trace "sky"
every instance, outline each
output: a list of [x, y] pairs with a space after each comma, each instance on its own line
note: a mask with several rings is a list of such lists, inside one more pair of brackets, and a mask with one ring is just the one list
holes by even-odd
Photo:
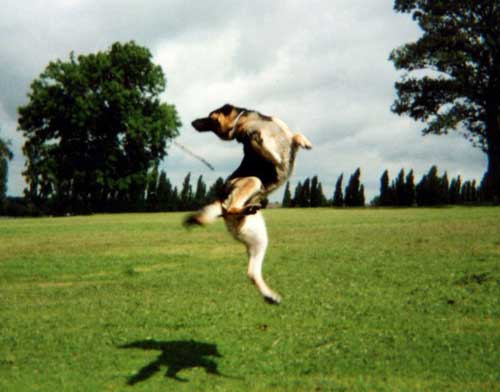
[[[223, 141], [212, 134], [198, 134], [190, 124], [193, 119], [205, 116], [212, 110], [228, 103], [278, 117], [287, 123], [292, 130], [305, 134], [313, 144], [313, 150], [299, 153], [291, 180], [292, 188], [307, 177], [318, 176], [326, 196], [331, 198], [336, 178], [343, 173], [345, 181], [359, 166], [368, 203], [379, 191], [381, 174], [387, 169], [393, 180], [401, 168], [414, 170], [416, 181], [434, 164], [451, 178], [460, 174], [463, 179], [481, 179], [486, 167], [486, 156], [457, 133], [441, 136], [422, 136], [423, 124], [392, 113], [390, 108], [396, 96], [394, 84], [402, 75], [388, 59], [391, 50], [408, 42], [417, 40], [422, 33], [408, 15], [395, 14], [392, 0], [255, 0], [249, 1], [211, 0], [193, 1], [172, 0], [3, 0], [0, 22], [0, 137], [10, 140], [15, 156], [9, 167], [8, 195], [22, 195], [25, 184], [22, 174], [25, 162], [22, 152], [23, 138], [17, 127], [17, 107], [27, 104], [30, 85], [50, 62], [59, 59], [66, 61], [72, 51], [77, 55], [107, 50], [115, 42], [133, 41], [150, 49], [155, 63], [161, 65], [167, 80], [167, 87], [160, 99], [175, 105], [183, 124], [178, 141], [208, 161], [216, 168], [212, 171], [172, 144], [161, 167], [178, 187], [187, 173], [191, 172], [192, 184], [201, 174], [209, 186], [218, 177], [227, 177], [238, 165], [242, 157], [242, 147], [238, 143]], [[282, 189], [271, 197], [272, 202], [281, 200]]]

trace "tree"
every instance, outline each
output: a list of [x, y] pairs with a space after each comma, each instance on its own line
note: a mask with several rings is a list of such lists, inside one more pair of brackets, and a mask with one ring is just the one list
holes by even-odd
[[[397, 69], [408, 71], [396, 85], [397, 98], [392, 107], [393, 111], [399, 115], [406, 114], [416, 120], [427, 122], [422, 134], [446, 134], [450, 131], [460, 131], [473, 145], [482, 149], [487, 155], [488, 163], [482, 186], [486, 199], [500, 201], [500, 3], [496, 0], [475, 1], [465, 0], [446, 0], [440, 1], [418, 0], [396, 0], [394, 7], [397, 12], [410, 13], [423, 31], [423, 35], [418, 41], [406, 44], [392, 51], [390, 57]], [[427, 71], [416, 73], [412, 71]]]
[[307, 177], [306, 179], [302, 185], [301, 190], [300, 196], [299, 201], [300, 199], [299, 206], [302, 207], [310, 207], [311, 205], [311, 180]]
[[176, 196], [173, 191], [172, 186], [165, 172], [162, 171], [159, 178], [156, 195], [158, 206], [159, 211], [173, 211], [177, 209], [177, 200]]
[[406, 195], [405, 178], [405, 174], [404, 169], [401, 169], [398, 175], [394, 181], [392, 187], [394, 195], [394, 201], [396, 206], [404, 206], [406, 203]]
[[6, 195], [7, 191], [8, 167], [8, 161], [13, 159], [13, 154], [10, 148], [10, 141], [5, 141], [0, 137], [0, 213], [2, 213], [3, 208]]
[[176, 211], [181, 210], [180, 203], [180, 196], [177, 187], [174, 187], [170, 198], [169, 201], [169, 211]]
[[440, 200], [440, 204], [449, 204], [449, 188], [450, 186], [447, 173], [446, 171], [442, 177], [441, 176], [440, 183], [440, 188], [439, 192]]
[[182, 187], [179, 198], [180, 205], [179, 206], [180, 210], [183, 211], [191, 210], [193, 206], [192, 207], [193, 201], [193, 196], [192, 187], [190, 183], [190, 179], [191, 173], [188, 173], [184, 179], [182, 186]]
[[311, 207], [320, 207], [325, 205], [326, 203], [326, 199], [323, 192], [322, 185], [317, 176], [314, 176], [311, 182], [310, 204]]
[[328, 202], [324, 194], [322, 184], [320, 181], [319, 184], [317, 188], [317, 193], [318, 205], [319, 207], [323, 207], [328, 205]]
[[416, 192], [414, 180], [414, 175], [413, 170], [409, 170], [411, 171], [407, 174], [405, 181], [405, 200], [403, 205], [406, 206], [413, 206], [416, 200]]
[[167, 141], [177, 135], [181, 124], [174, 106], [160, 101], [159, 96], [165, 89], [166, 81], [161, 67], [152, 63], [152, 55], [148, 49], [131, 42], [123, 44], [115, 42], [108, 51], [76, 57], [72, 52], [69, 61], [58, 60], [50, 63], [43, 72], [31, 85], [28, 104], [19, 108], [19, 127], [26, 139], [23, 151], [27, 158], [27, 166], [24, 174], [28, 183], [27, 196], [39, 205], [52, 201], [59, 206], [60, 212], [88, 210], [104, 210], [116, 204], [134, 204], [143, 202], [148, 173], [153, 166], [166, 155]]
[[342, 173], [338, 178], [336, 182], [335, 189], [332, 202], [332, 205], [336, 207], [342, 207], [344, 204], [344, 198], [342, 189], [343, 175]]
[[434, 206], [441, 205], [446, 203], [443, 197], [443, 178], [438, 178], [438, 170], [436, 166], [432, 166], [427, 174], [422, 177], [421, 181], [417, 184], [416, 191], [416, 198], [418, 206]]
[[365, 203], [364, 188], [360, 181], [360, 177], [361, 173], [359, 167], [351, 176], [345, 191], [345, 205], [348, 207], [355, 207], [364, 206]]
[[287, 182], [286, 185], [282, 202], [282, 207], [291, 207], [292, 203], [290, 187], [290, 182]]
[[148, 176], [147, 197], [147, 211], [158, 211], [159, 207], [158, 202], [158, 192], [157, 194], [159, 180], [158, 165], [156, 164], [151, 172]]
[[379, 202], [380, 206], [392, 206], [393, 204], [393, 193], [390, 184], [390, 180], [388, 170], [385, 170], [382, 175], [381, 179], [380, 180], [380, 195]]
[[225, 185], [224, 186], [225, 182], [222, 177], [218, 177], [214, 184], [209, 188], [206, 199], [209, 202], [219, 199], [222, 199], [223, 197]]
[[313, 207], [318, 207], [320, 203], [320, 198], [318, 194], [318, 192], [319, 180], [317, 176], [314, 176], [311, 181], [310, 188], [310, 206]]
[[203, 180], [203, 176], [201, 174], [198, 179], [194, 196], [193, 203], [193, 209], [198, 209], [202, 207], [206, 202], [207, 194], [207, 189], [206, 185]]
[[460, 202], [460, 193], [462, 184], [460, 175], [456, 177], [458, 178], [453, 178], [450, 183], [449, 192], [449, 203], [453, 205], [461, 203]]
[[300, 181], [299, 181], [296, 187], [294, 192], [294, 196], [292, 200], [292, 207], [300, 207], [302, 202], [301, 200], [302, 192], [302, 185]]
[[461, 202], [464, 204], [476, 203], [478, 200], [477, 195], [476, 182], [475, 180], [471, 181], [467, 180], [462, 186], [460, 199], [461, 197]]
[[365, 197], [364, 186], [365, 185], [361, 184], [358, 193], [356, 202], [357, 202], [356, 206], [360, 206], [361, 207], [365, 205]]

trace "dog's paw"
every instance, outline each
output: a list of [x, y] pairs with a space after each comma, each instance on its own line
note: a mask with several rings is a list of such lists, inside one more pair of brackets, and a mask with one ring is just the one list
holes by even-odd
[[272, 305], [278, 305], [280, 304], [282, 300], [281, 296], [275, 293], [270, 294], [272, 295], [265, 295], [264, 298], [265, 302]]
[[244, 209], [244, 215], [252, 215], [257, 213], [263, 207], [259, 204], [248, 204]]
[[203, 225], [199, 218], [197, 214], [191, 214], [186, 217], [183, 222], [183, 226], [187, 228], [190, 228], [194, 226], [201, 226]]
[[248, 130], [247, 132], [247, 136], [252, 143], [255, 143], [259, 145], [263, 145], [263, 139], [260, 130]]
[[303, 135], [299, 133], [298, 133], [293, 136], [293, 142], [297, 145], [305, 149], [312, 149], [312, 143]]

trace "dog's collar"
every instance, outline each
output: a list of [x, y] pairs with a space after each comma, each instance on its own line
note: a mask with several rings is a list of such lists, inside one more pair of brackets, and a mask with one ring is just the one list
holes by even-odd
[[235, 134], [237, 125], [240, 118], [246, 111], [244, 110], [240, 112], [236, 118], [233, 125], [230, 136], [232, 137]]

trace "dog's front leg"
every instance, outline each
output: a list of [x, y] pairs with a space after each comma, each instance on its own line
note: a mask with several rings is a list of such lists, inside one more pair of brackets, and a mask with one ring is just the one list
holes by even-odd
[[247, 275], [257, 288], [267, 302], [273, 304], [279, 304], [282, 298], [266, 284], [262, 275], [262, 268], [267, 248], [268, 242], [267, 230], [264, 219], [260, 211], [255, 214], [244, 217], [242, 221], [235, 218], [233, 222], [226, 220], [226, 223], [230, 226], [230, 230], [236, 238], [245, 244], [249, 258]]
[[263, 157], [272, 163], [276, 166], [280, 165], [283, 162], [279, 154], [277, 146], [272, 137], [265, 137], [263, 132], [257, 130], [253, 130], [248, 132], [250, 137], [252, 148], [257, 152]]

